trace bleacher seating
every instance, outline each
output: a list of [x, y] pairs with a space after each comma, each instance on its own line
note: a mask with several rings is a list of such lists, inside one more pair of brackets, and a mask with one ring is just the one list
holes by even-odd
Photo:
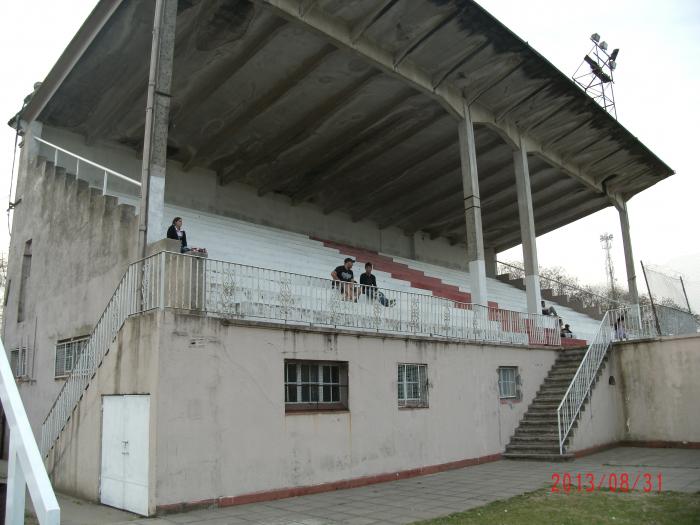
[[[311, 238], [305, 235], [203, 212], [166, 204], [165, 219], [168, 223], [172, 217], [179, 216], [183, 218], [190, 246], [206, 247], [210, 258], [258, 267], [318, 277], [328, 279], [333, 269], [342, 263], [345, 257], [350, 256], [359, 260], [354, 269], [358, 281], [366, 260], [371, 258], [375, 266], [374, 272], [380, 287], [392, 290], [439, 296], [463, 302], [469, 302], [470, 284], [468, 272], [386, 254], [378, 253]], [[526, 312], [526, 297], [523, 291], [490, 277], [487, 281], [489, 304], [508, 310]], [[572, 326], [577, 338], [588, 339], [597, 329], [599, 322], [587, 316], [552, 302], [562, 318]]]

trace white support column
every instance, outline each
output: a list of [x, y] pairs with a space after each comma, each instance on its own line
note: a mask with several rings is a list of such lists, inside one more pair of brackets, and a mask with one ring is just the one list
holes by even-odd
[[167, 146], [170, 102], [177, 9], [177, 0], [156, 0], [154, 19], [144, 136], [142, 168], [141, 205], [139, 215], [139, 249], [145, 256], [146, 246], [164, 237], [163, 224]]
[[534, 218], [530, 181], [527, 157], [527, 152], [521, 148], [514, 152], [514, 159], [518, 206], [523, 252], [528, 313], [535, 314], [541, 313], [541, 297]]
[[622, 205], [618, 207], [623, 243], [627, 277], [630, 300], [632, 304], [639, 304], [638, 291], [636, 281], [636, 274], [635, 263], [633, 255], [630, 231], [629, 219], [627, 211], [626, 203], [622, 203]]
[[487, 306], [487, 292], [481, 210], [477, 168], [475, 143], [473, 126], [468, 107], [465, 104], [464, 119], [459, 124], [458, 128], [464, 201], [464, 210], [466, 226], [467, 252], [471, 282], [471, 303]]

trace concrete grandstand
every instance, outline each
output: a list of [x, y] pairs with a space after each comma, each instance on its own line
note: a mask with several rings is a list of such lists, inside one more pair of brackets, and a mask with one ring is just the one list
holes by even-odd
[[[200, 504], [231, 504], [359, 483], [509, 457], [561, 459], [623, 437], [621, 392], [595, 390], [596, 400], [610, 405], [605, 421], [578, 424], [615, 340], [650, 337], [651, 327], [639, 306], [626, 201], [674, 171], [533, 49], [473, 1], [213, 0], [101, 0], [18, 117], [23, 143], [8, 273], [12, 283], [3, 327], [30, 420], [56, 488], [144, 515]], [[548, 300], [575, 332], [575, 348], [564, 351], [556, 317], [542, 315], [536, 237], [612, 205], [619, 210], [632, 303], [598, 319]], [[379, 287], [394, 303], [385, 307], [366, 294], [356, 302], [344, 301], [330, 281], [330, 272], [347, 257], [356, 259], [356, 281], [365, 262], [373, 262]], [[496, 279], [496, 253], [523, 244], [525, 291]], [[190, 246], [206, 247], [207, 254], [181, 254], [179, 242], [164, 239], [173, 217], [182, 217]]]

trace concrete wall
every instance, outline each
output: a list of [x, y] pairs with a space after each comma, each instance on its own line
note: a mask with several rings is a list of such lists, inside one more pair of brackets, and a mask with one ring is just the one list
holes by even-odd
[[[214, 172], [197, 168], [185, 172], [179, 163], [168, 162], [166, 182], [166, 202], [176, 205], [314, 236], [400, 256], [466, 269], [466, 249], [464, 245], [451, 245], [444, 239], [431, 240], [429, 236], [421, 233], [410, 236], [395, 228], [380, 230], [376, 224], [366, 221], [352, 222], [348, 215], [341, 213], [323, 214], [319, 207], [308, 203], [292, 206], [290, 199], [284, 196], [271, 193], [260, 198], [254, 188], [236, 183], [219, 187]], [[87, 146], [81, 136], [58, 129], [46, 127], [42, 133], [46, 139], [140, 181], [141, 163], [132, 149], [120, 145], [95, 143]], [[171, 218], [165, 217], [164, 232]]]
[[[570, 443], [569, 450], [573, 452], [578, 452], [600, 446], [616, 443], [625, 438], [625, 419], [624, 386], [621, 369], [619, 349], [613, 348], [608, 357], [608, 361], [604, 365], [597, 382], [593, 389], [591, 398], [586, 404], [578, 422], [578, 426], [573, 431], [573, 438]], [[613, 377], [615, 384], [610, 384]]]
[[[158, 360], [159, 316], [156, 312], [128, 319], [76, 408], [62, 433], [49, 455], [46, 464], [55, 490], [94, 501], [99, 501], [102, 423], [102, 397], [106, 395], [150, 394], [150, 448], [149, 483], [151, 489], [155, 486], [156, 426]], [[152, 489], [149, 500], [150, 511], [155, 512], [155, 502]]]
[[[165, 313], [160, 350], [157, 467], [156, 499], [158, 506], [323, 483], [412, 469], [501, 453], [554, 360], [556, 351], [485, 345], [470, 345], [393, 337], [361, 336], [265, 327], [230, 325], [218, 320]], [[348, 361], [349, 411], [336, 413], [285, 414], [283, 368], [284, 358]], [[397, 405], [397, 363], [427, 363], [430, 386], [428, 409], [399, 409]], [[521, 403], [502, 404], [498, 398], [497, 367], [503, 365], [519, 366], [524, 395]]]
[[[19, 175], [17, 197], [21, 201], [14, 210], [12, 232], [8, 261], [9, 295], [4, 317], [3, 338], [8, 351], [25, 341], [32, 350], [33, 359], [29, 359], [30, 379], [20, 382], [20, 389], [33, 429], [38, 438], [41, 424], [64, 381], [54, 379], [55, 344], [58, 340], [89, 334], [98, 320], [130, 260], [135, 256], [137, 221], [132, 207], [117, 204], [114, 198], [104, 198], [70, 176], [57, 174], [38, 161], [35, 141], [27, 138], [22, 153]], [[22, 260], [25, 242], [32, 239], [31, 275], [28, 279], [24, 320], [19, 323], [17, 318]]]
[[627, 410], [627, 439], [634, 441], [692, 442], [700, 444], [700, 410], [697, 403], [700, 395], [700, 335], [690, 336], [667, 337], [662, 339], [618, 344], [621, 362]]

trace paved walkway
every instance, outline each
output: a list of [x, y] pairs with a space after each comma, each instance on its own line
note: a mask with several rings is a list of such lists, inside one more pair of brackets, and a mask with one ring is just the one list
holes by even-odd
[[[267, 502], [223, 508], [214, 508], [150, 519], [139, 518], [112, 509], [88, 504], [87, 508], [78, 504], [64, 506], [62, 523], [69, 525], [81, 525], [87, 523], [106, 523], [124, 525], [163, 525], [182, 524], [205, 525], [245, 525], [256, 524], [279, 525], [308, 525], [343, 524], [347, 525], [402, 524], [446, 515], [517, 495], [551, 485], [553, 473], [570, 473], [575, 487], [576, 474], [581, 473], [584, 481], [586, 474], [591, 473], [607, 488], [612, 473], [629, 475], [630, 487], [641, 472], [638, 489], [643, 487], [644, 473], [653, 474], [654, 490], [658, 489], [658, 474], [662, 475], [662, 490], [692, 492], [700, 492], [700, 450], [656, 449], [620, 447], [566, 463], [537, 462], [504, 460], [442, 473], [357, 488]], [[79, 517], [81, 511], [90, 510], [91, 522]], [[98, 518], [100, 508], [104, 513]]]

